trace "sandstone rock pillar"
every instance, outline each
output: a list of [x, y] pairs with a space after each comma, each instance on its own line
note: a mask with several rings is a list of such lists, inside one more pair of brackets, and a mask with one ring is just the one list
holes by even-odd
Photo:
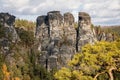
[[14, 22], [15, 24], [15, 16], [11, 15], [8, 13], [0, 13], [0, 21], [1, 27], [3, 27], [4, 28], [5, 36], [3, 37], [10, 38], [12, 42], [17, 42], [15, 41], [19, 40], [19, 38], [15, 29]]
[[79, 12], [78, 18], [78, 22], [77, 35], [77, 39], [76, 43], [77, 41], [76, 47], [77, 45], [77, 51], [80, 51], [82, 46], [83, 46], [88, 43], [92, 44], [96, 41], [94, 29], [91, 28], [91, 19], [90, 15], [84, 12]]

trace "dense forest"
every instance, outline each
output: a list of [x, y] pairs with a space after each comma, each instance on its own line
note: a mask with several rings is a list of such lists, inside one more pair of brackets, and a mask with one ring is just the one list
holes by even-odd
[[[37, 50], [36, 45], [36, 40], [34, 35], [35, 25], [37, 25], [33, 22], [29, 22], [31, 21], [17, 19], [15, 23], [15, 27], [20, 39], [21, 40], [11, 45], [10, 46], [9, 54], [3, 54], [2, 51], [3, 50], [0, 43], [0, 80], [119, 80], [120, 78], [120, 26], [110, 27], [104, 27], [96, 26], [92, 25], [92, 29], [93, 27], [98, 34], [99, 34], [103, 32], [107, 33], [111, 33], [115, 35], [116, 36], [114, 41], [110, 42], [106, 41], [99, 41], [94, 44], [86, 44], [86, 45], [82, 47], [82, 51], [78, 53], [75, 54], [71, 61], [68, 62], [68, 67], [64, 67], [59, 70], [55, 69], [53, 69], [49, 71], [44, 68], [43, 65], [38, 64], [39, 57], [41, 53]], [[10, 36], [5, 36], [5, 32], [2, 26], [0, 24], [0, 38], [6, 37], [7, 38], [10, 40], [11, 39]], [[12, 62], [12, 66], [11, 64]]]

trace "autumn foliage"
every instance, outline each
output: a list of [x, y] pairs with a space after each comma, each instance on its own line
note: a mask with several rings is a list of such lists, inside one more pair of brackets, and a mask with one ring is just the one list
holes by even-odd
[[3, 76], [3, 80], [20, 80], [20, 78], [16, 77], [12, 78], [10, 75], [10, 73], [7, 68], [6, 64], [3, 64], [2, 68]]
[[120, 74], [120, 40], [116, 40], [118, 41], [110, 42], [101, 41], [103, 42], [97, 42], [93, 45], [89, 44], [85, 45], [82, 49], [82, 52], [75, 54], [73, 59], [68, 63], [69, 67], [67, 68], [64, 67], [57, 72], [54, 74], [56, 75], [54, 75], [57, 80], [119, 80], [120, 78], [120, 77], [115, 75], [117, 73], [119, 76]]

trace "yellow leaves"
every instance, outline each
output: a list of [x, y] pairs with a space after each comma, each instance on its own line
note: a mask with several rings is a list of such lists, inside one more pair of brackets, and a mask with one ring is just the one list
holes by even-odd
[[14, 78], [11, 79], [13, 80], [20, 80], [20, 78], [16, 77]]
[[55, 72], [54, 78], [55, 76], [56, 80], [82, 80], [80, 79], [82, 75], [82, 72], [80, 72], [77, 70], [73, 70], [73, 71], [67, 68], [63, 67], [63, 68], [56, 73]]
[[20, 80], [20, 78], [16, 77], [15, 76], [15, 80]]
[[67, 68], [64, 67], [56, 73], [55, 72], [55, 76], [54, 74], [56, 80], [93, 80], [92, 77], [88, 76], [84, 76], [83, 72], [78, 70], [71, 70]]
[[91, 49], [92, 44], [91, 46], [91, 44], [87, 44], [83, 47], [82, 48], [82, 52], [89, 52]]
[[[6, 64], [3, 64], [2, 69], [3, 74], [4, 76], [3, 80], [11, 80], [10, 78], [10, 76], [11, 78], [10, 73], [7, 68]], [[13, 80], [20, 80], [20, 78], [16, 77], [14, 78], [11, 79]]]
[[7, 68], [5, 64], [3, 64], [2, 69], [3, 73], [5, 74], [7, 70]]
[[80, 53], [75, 54], [73, 58], [69, 63], [70, 70], [69, 68], [63, 68], [57, 72], [55, 77], [58, 80], [93, 80], [93, 76], [95, 76], [95, 74], [99, 73], [99, 71], [103, 72], [111, 68], [111, 67], [115, 67], [120, 70], [119, 66], [120, 60], [120, 46], [119, 47], [118, 43], [120, 44], [120, 42], [109, 42], [101, 41], [102, 42], [97, 42], [93, 45], [89, 44], [85, 45], [82, 49], [82, 52]]
[[63, 68], [56, 73], [55, 73], [54, 77], [58, 80], [71, 80], [69, 79], [71, 76], [71, 71], [67, 68], [63, 67]]
[[70, 66], [75, 65], [79, 63], [80, 54], [76, 54], [75, 56], [74, 54], [74, 57], [69, 63]]
[[76, 80], [81, 80], [81, 77], [83, 73], [78, 71], [79, 70], [74, 70], [72, 73], [72, 77]]
[[4, 80], [10, 80], [10, 72], [8, 72], [6, 64], [3, 64], [2, 69], [2, 71], [4, 76]]

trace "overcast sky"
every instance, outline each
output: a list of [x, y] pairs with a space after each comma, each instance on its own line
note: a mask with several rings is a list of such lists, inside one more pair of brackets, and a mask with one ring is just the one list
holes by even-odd
[[38, 15], [43, 15], [48, 14], [46, 13], [53, 10], [57, 10], [62, 12], [61, 13], [69, 12], [73, 13], [74, 17], [75, 16], [77, 22], [77, 16], [78, 14], [76, 13], [81, 12], [85, 12], [89, 13], [92, 18], [92, 23], [96, 25], [120, 25], [120, 0], [0, 0], [0, 12], [9, 12], [9, 13], [21, 18], [30, 20], [35, 21]]

